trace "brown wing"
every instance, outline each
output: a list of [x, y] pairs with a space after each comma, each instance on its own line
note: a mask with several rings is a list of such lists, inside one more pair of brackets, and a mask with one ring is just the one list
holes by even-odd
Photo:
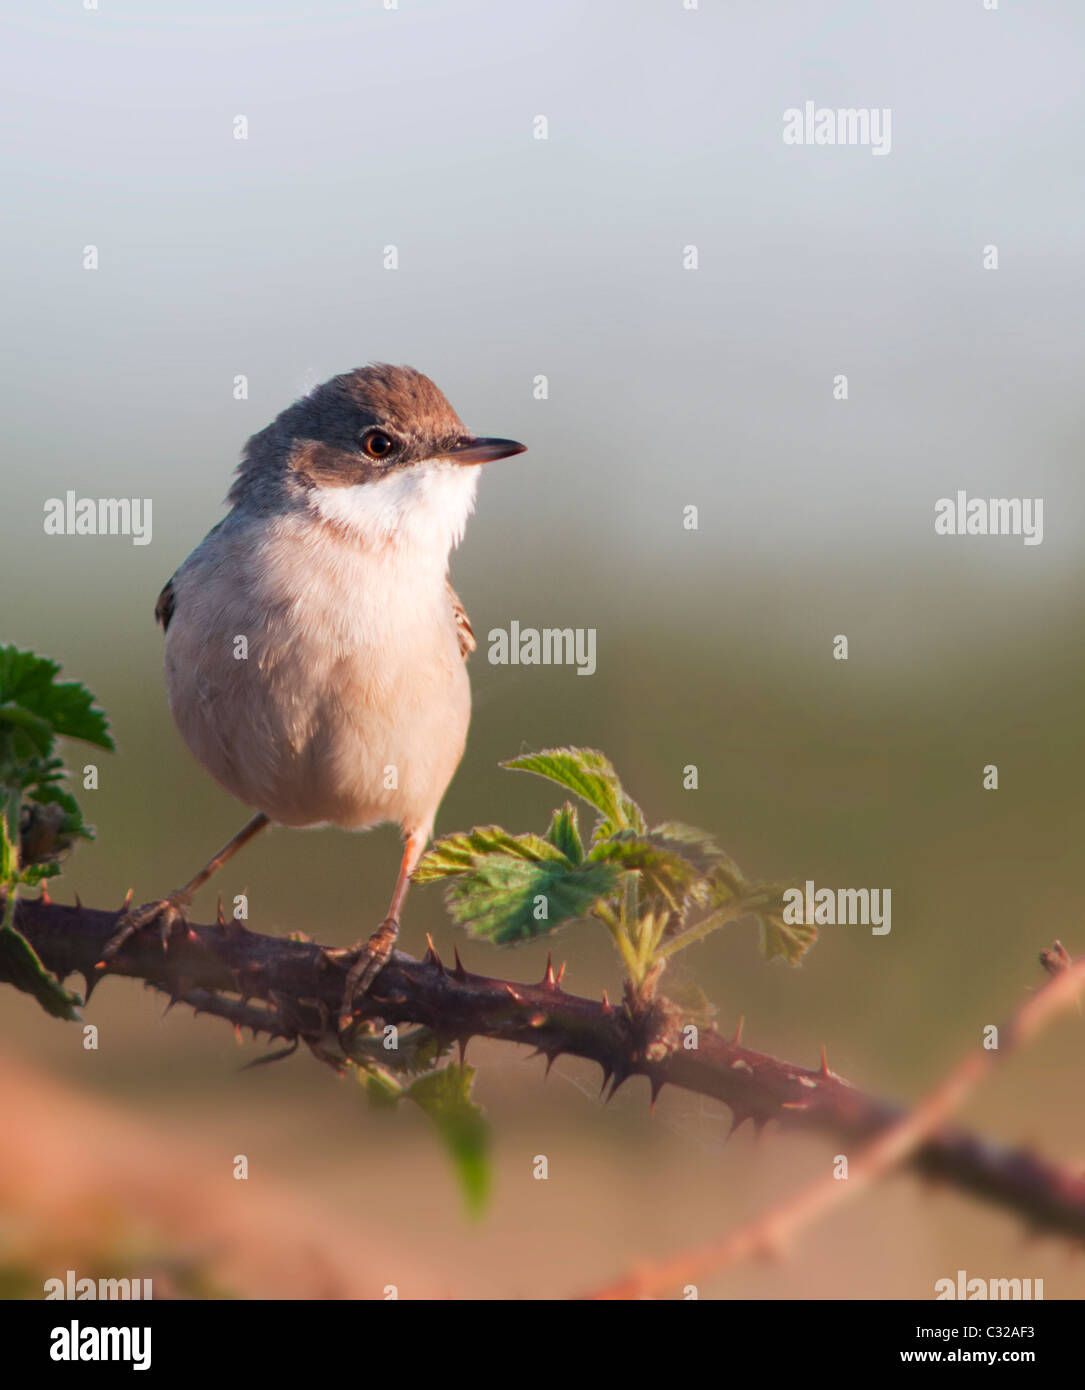
[[160, 593], [155, 605], [154, 614], [156, 621], [161, 624], [164, 632], [168, 630], [169, 624], [174, 612], [175, 604], [175, 597], [172, 577]]
[[461, 655], [465, 660], [470, 653], [476, 650], [477, 643], [470, 623], [461, 601], [451, 585], [450, 581], [446, 580], [448, 594], [452, 604], [453, 616], [457, 631]]

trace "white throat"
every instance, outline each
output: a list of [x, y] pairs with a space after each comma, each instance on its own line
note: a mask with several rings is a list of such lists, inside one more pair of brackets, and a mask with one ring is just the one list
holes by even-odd
[[443, 561], [461, 540], [477, 494], [478, 468], [435, 461], [396, 470], [381, 478], [348, 487], [317, 487], [311, 494], [311, 504], [323, 519], [347, 530], [367, 546], [380, 547], [390, 546]]

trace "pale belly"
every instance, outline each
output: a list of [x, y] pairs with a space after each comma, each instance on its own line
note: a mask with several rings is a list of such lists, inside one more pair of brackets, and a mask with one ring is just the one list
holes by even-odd
[[319, 572], [307, 552], [304, 568], [280, 538], [271, 557], [261, 553], [259, 566], [241, 567], [228, 536], [218, 546], [195, 552], [175, 578], [176, 608], [165, 638], [165, 673], [171, 712], [192, 753], [226, 790], [280, 824], [295, 826], [330, 824], [357, 829], [387, 821], [428, 833], [438, 806], [462, 756], [470, 714], [470, 687], [442, 574], [420, 585], [418, 574], [402, 575], [352, 554], [332, 556]]

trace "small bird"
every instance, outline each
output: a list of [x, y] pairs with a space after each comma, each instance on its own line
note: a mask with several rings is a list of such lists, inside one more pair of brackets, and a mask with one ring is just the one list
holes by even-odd
[[231, 510], [182, 564], [159, 595], [154, 614], [165, 632], [164, 663], [170, 711], [190, 750], [220, 785], [258, 813], [181, 889], [125, 915], [102, 957], [103, 968], [135, 931], [161, 919], [164, 941], [198, 889], [264, 826], [368, 828], [387, 821], [399, 824], [406, 843], [389, 911], [369, 940], [335, 957], [349, 960], [339, 1031], [350, 1025], [355, 1000], [365, 993], [392, 953], [409, 882], [433, 829], [436, 812], [463, 754], [470, 715], [470, 687], [464, 661], [476, 644], [468, 618], [448, 578], [449, 553], [460, 542], [477, 494], [478, 465], [525, 451], [513, 440], [473, 436], [432, 381], [410, 367], [375, 364], [334, 377], [297, 401], [248, 441], [228, 498]]

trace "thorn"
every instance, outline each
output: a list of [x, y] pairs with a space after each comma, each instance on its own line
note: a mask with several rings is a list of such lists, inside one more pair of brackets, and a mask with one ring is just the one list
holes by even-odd
[[650, 1074], [649, 1078], [651, 1090], [650, 1112], [654, 1113], [655, 1106], [657, 1098], [665, 1083], [665, 1081], [654, 1074]]
[[270, 1064], [290, 1057], [297, 1051], [299, 1044], [299, 1038], [295, 1037], [290, 1046], [277, 1052], [258, 1058], [242, 1067], [241, 1070], [247, 1070], [257, 1066]]
[[130, 887], [122, 903], [120, 910], [122, 914], [128, 911], [132, 902], [134, 893], [134, 889]]
[[429, 964], [433, 965], [443, 974], [444, 968], [433, 942], [431, 935], [427, 932], [426, 937], [428, 948], [424, 961]]
[[459, 1054], [461, 1069], [465, 1064], [467, 1046], [470, 1040], [470, 1034], [461, 1038], [456, 1038]]
[[555, 989], [556, 985], [552, 962], [552, 953], [548, 952], [547, 966], [539, 987], [546, 989]]
[[828, 1077], [832, 1075], [832, 1073], [828, 1065], [825, 1045], [823, 1044], [821, 1048], [821, 1067], [822, 1075]]
[[94, 973], [96, 968], [92, 967], [89, 971], [82, 971], [84, 982], [83, 1000], [84, 1006], [90, 1002], [91, 995], [103, 977], [101, 973]]
[[728, 1142], [731, 1138], [747, 1120], [751, 1118], [751, 1113], [732, 1107], [732, 1117], [730, 1126], [727, 1133], [724, 1138], [724, 1143]]
[[606, 1088], [609, 1081], [610, 1081], [613, 1074], [612, 1069], [604, 1065], [603, 1072], [602, 1083], [600, 1093], [601, 1098]]
[[75, 906], [77, 911], [81, 911], [83, 906], [78, 892], [76, 892], [75, 897]]
[[220, 893], [217, 900], [217, 925], [224, 928], [226, 925], [223, 908], [223, 901]]
[[540, 1056], [545, 1056], [547, 1060], [546, 1065], [545, 1074], [548, 1078], [553, 1063], [560, 1054], [560, 1048], [548, 1048], [538, 1047], [524, 1060], [533, 1060]]
[[46, 904], [50, 903], [52, 900], [48, 892], [48, 886], [47, 881], [43, 880], [41, 886], [41, 892], [40, 901]]
[[455, 968], [453, 974], [456, 979], [461, 980], [466, 978], [466, 972], [458, 951], [458, 946], [454, 945]]
[[628, 1078], [630, 1073], [620, 1069], [615, 1072], [610, 1091], [606, 1098], [605, 1103], [609, 1104], [617, 1090]]
[[732, 1040], [733, 1045], [738, 1045], [741, 1039], [744, 1023], [744, 1015], [740, 1015]]
[[504, 983], [504, 988], [511, 998], [518, 1003], [523, 1003], [522, 997], [509, 983]]
[[560, 988], [566, 968], [566, 962], [562, 962], [562, 963], [558, 970], [556, 978], [556, 985]]
[[234, 1029], [235, 1037], [238, 1045], [243, 1045], [243, 1037], [240, 1025], [235, 1022]]
[[605, 988], [602, 992], [602, 1005], [604, 1013], [609, 1013], [613, 1011], [612, 1005], [610, 1003]]
[[533, 1014], [528, 1021], [529, 1026], [533, 1028], [538, 1028], [544, 1026], [548, 1020], [548, 1015], [544, 1012], [540, 1011]]
[[755, 1141], [760, 1140], [764, 1130], [770, 1118], [762, 1115], [755, 1115], [752, 1116], [755, 1134]]

